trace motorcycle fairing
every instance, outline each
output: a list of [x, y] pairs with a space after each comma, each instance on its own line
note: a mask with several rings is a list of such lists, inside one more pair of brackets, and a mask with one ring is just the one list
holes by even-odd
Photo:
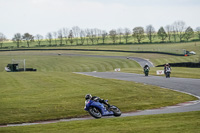
[[104, 105], [102, 103], [93, 101], [94, 100], [89, 100], [89, 101], [84, 104], [86, 104], [84, 109], [87, 111], [89, 110], [89, 107], [92, 107], [90, 106], [98, 108], [101, 112], [103, 116], [109, 115], [113, 115], [114, 113], [112, 111], [108, 111]]

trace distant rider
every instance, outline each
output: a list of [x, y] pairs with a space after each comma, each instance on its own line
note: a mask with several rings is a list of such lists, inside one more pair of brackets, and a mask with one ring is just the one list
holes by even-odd
[[108, 106], [108, 108], [110, 108], [110, 104], [109, 104], [104, 100], [96, 96], [92, 96], [91, 94], [86, 94], [85, 98], [87, 103], [89, 100], [97, 101], [104, 104]]
[[146, 63], [144, 67], [143, 68], [145, 72], [145, 68], [146, 69], [150, 70], [150, 68], [148, 64]]
[[166, 63], [164, 67], [164, 73], [166, 74], [167, 71], [171, 71], [171, 67], [170, 67], [169, 63]]

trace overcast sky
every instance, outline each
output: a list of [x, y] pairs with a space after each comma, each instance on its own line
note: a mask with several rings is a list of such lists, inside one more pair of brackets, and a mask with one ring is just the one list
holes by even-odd
[[62, 28], [70, 28], [74, 26], [78, 26], [81, 28], [96, 28], [103, 29], [108, 31], [112, 29], [122, 28], [126, 27], [132, 29], [137, 26], [143, 26], [144, 28], [151, 23], [157, 31], [160, 26], [165, 26], [179, 20], [181, 20], [185, 22], [187, 26], [190, 26], [195, 29], [196, 27], [200, 26], [200, 19], [199, 15], [200, 11], [200, 0], [0, 0], [0, 32], [7, 36], [7, 38], [12, 38], [15, 33], [19, 33], [23, 34], [27, 32], [33, 35], [40, 34], [44, 36], [49, 32], [53, 32], [57, 31]]

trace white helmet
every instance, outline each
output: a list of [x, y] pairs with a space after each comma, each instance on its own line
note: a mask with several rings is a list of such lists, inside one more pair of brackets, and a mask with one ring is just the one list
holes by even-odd
[[90, 94], [86, 94], [85, 97], [86, 101], [87, 100], [92, 98], [92, 95]]

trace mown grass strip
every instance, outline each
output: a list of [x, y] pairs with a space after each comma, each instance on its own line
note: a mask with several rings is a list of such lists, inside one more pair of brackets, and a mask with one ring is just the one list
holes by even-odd
[[142, 133], [181, 133], [196, 133], [200, 132], [200, 113], [199, 111], [197, 112], [178, 113], [170, 114], [164, 114], [145, 116], [141, 116], [127, 117], [121, 118], [97, 119], [81, 121], [62, 122], [53, 124], [37, 125], [18, 127], [6, 127], [0, 128], [0, 132], [5, 133], [3, 132], [10, 133], [25, 133], [29, 132], [46, 133], [52, 132], [50, 133], [78, 133], [82, 132], [93, 133], [93, 132], [98, 133], [103, 133], [101, 132], [108, 133]]
[[[4, 56], [0, 56], [0, 61], [1, 59], [0, 66], [0, 72], [6, 71], [3, 69], [10, 63], [12, 59], [26, 59], [26, 67], [32, 67], [37, 69], [37, 71], [46, 72], [52, 71], [51, 72], [55, 71], [72, 72], [94, 71], [109, 71], [114, 69], [117, 67], [123, 68], [126, 67], [139, 67], [139, 66], [136, 62], [128, 60], [122, 59], [108, 58], [94, 57], [90, 57], [70, 56], [66, 56], [50, 55], [52, 54], [46, 55], [40, 55], [42, 56], [34, 55], [24, 55], [19, 53], [18, 53], [11, 56], [9, 55]], [[106, 61], [106, 65], [104, 64]]]

